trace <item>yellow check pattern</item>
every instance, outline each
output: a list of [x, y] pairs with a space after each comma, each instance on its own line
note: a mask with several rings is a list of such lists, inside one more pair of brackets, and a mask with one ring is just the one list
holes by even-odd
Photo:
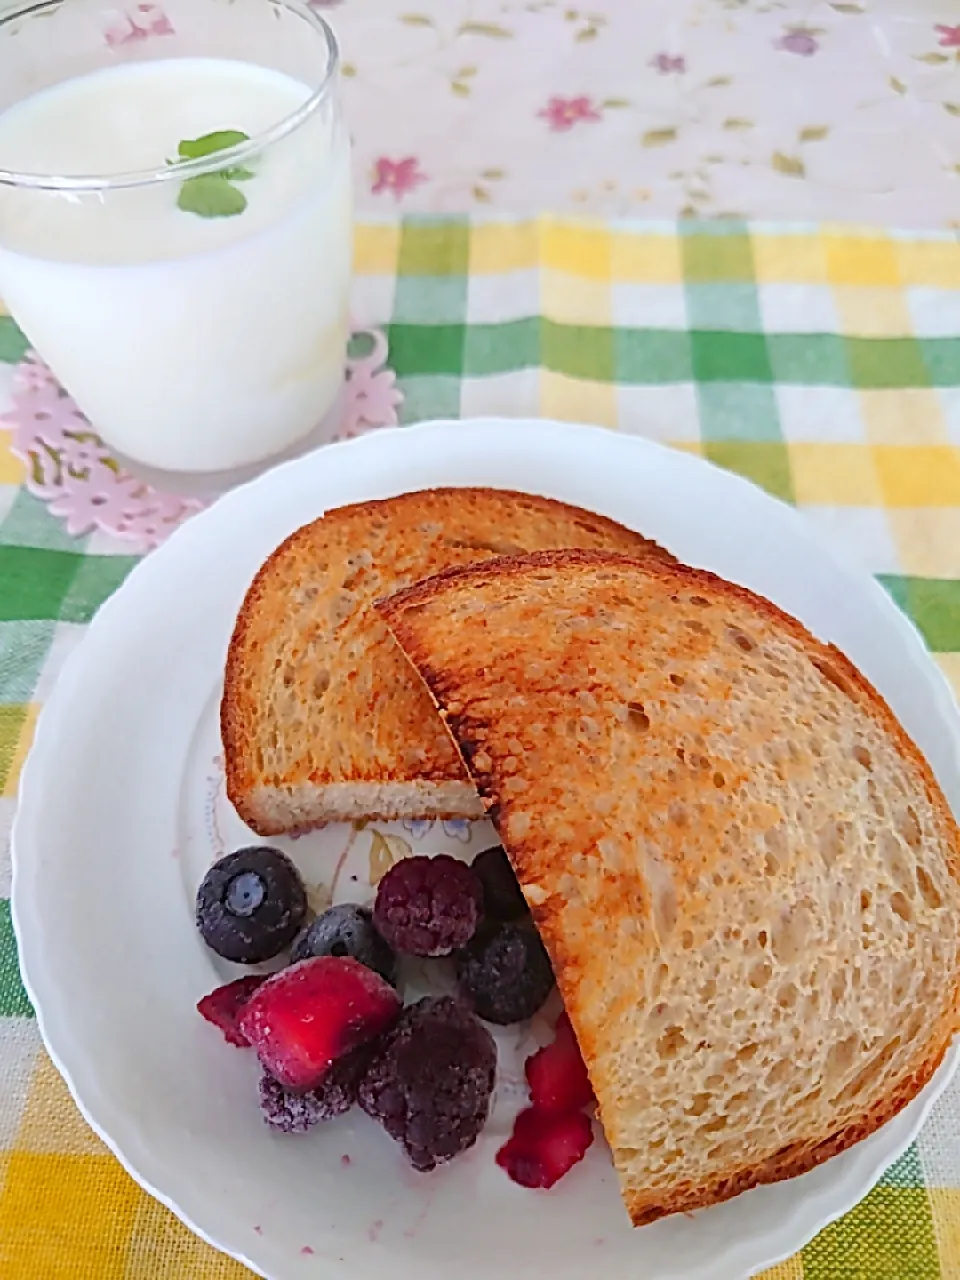
[[[731, 224], [614, 224], [545, 218], [513, 221], [426, 218], [363, 224], [357, 228], [354, 314], [359, 323], [384, 326], [404, 399], [403, 420], [490, 414], [587, 420], [650, 437], [739, 471], [801, 509], [840, 549], [875, 575], [916, 622], [950, 681], [960, 691], [960, 247], [952, 235], [912, 235], [836, 226], [802, 227]], [[25, 467], [7, 448], [11, 432], [0, 423], [0, 1258], [0, 1280], [231, 1280], [249, 1273], [194, 1238], [171, 1214], [140, 1191], [86, 1127], [42, 1049], [18, 975], [9, 914], [9, 832], [17, 783], [41, 705], [68, 650], [129, 566], [118, 545], [74, 541], [24, 489]], [[960, 1280], [960, 1091], [952, 1089], [916, 1142], [863, 1203], [792, 1258], [767, 1272], [767, 1280]], [[0, 306], [0, 415], [23, 338]]]

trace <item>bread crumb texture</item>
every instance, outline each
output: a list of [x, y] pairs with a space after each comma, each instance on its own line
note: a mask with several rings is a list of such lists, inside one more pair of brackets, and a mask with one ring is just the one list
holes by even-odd
[[957, 827], [930, 769], [878, 695], [839, 652], [820, 643], [766, 600], [686, 567], [570, 552], [499, 561], [438, 579], [387, 601], [380, 610], [444, 710], [499, 828], [549, 951], [591, 1075], [633, 1223], [723, 1200], [751, 1186], [802, 1172], [869, 1134], [904, 1106], [931, 1077], [957, 1027], [960, 899]]

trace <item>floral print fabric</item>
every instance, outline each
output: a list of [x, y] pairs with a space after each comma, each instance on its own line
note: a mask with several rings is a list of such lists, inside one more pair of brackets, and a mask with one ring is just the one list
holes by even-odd
[[337, 29], [343, 49], [345, 102], [355, 144], [360, 212], [536, 211], [545, 209], [603, 216], [801, 218], [945, 228], [960, 224], [960, 16], [951, 0], [593, 0], [571, 0], [317, 0]]

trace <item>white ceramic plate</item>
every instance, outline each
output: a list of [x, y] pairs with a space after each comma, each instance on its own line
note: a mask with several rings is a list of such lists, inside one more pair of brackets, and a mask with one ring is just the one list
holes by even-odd
[[[417, 1280], [603, 1276], [608, 1280], [734, 1280], [786, 1257], [859, 1199], [911, 1140], [956, 1064], [955, 1050], [922, 1096], [868, 1140], [801, 1178], [747, 1193], [730, 1203], [632, 1231], [622, 1210], [608, 1153], [598, 1140], [585, 1162], [549, 1194], [513, 1186], [493, 1162], [519, 1100], [519, 1062], [537, 1031], [502, 1036], [504, 1072], [493, 1120], [474, 1151], [428, 1177], [408, 1170], [397, 1146], [357, 1112], [299, 1139], [271, 1135], [258, 1116], [253, 1055], [231, 1049], [193, 1011], [197, 999], [228, 975], [194, 931], [192, 902], [209, 861], [248, 836], [222, 797], [216, 719], [222, 664], [236, 609], [257, 566], [286, 534], [330, 507], [433, 485], [485, 484], [529, 490], [582, 505], [637, 527], [681, 556], [766, 594], [849, 655], [881, 690], [930, 760], [956, 812], [960, 803], [959, 725], [950, 691], [914, 630], [874, 582], [840, 565], [796, 514], [739, 479], [690, 456], [605, 431], [540, 422], [484, 420], [379, 432], [285, 466], [221, 500], [144, 561], [100, 612], [45, 708], [24, 777], [14, 839], [14, 914], [25, 978], [49, 1050], [88, 1120], [138, 1180], [208, 1240], [276, 1280]], [[336, 899], [366, 897], [373, 832], [338, 829], [287, 844], [312, 880], [329, 884], [339, 864]], [[436, 826], [425, 832], [389, 827], [378, 850], [477, 848], [491, 833]]]

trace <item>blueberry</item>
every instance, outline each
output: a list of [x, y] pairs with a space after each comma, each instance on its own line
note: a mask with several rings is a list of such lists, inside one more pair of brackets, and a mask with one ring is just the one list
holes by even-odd
[[323, 956], [351, 957], [376, 972], [388, 982], [396, 987], [397, 971], [396, 955], [374, 926], [372, 911], [349, 903], [330, 907], [306, 928], [295, 942], [291, 955], [292, 962]]
[[518, 919], [528, 914], [529, 909], [515, 874], [502, 847], [494, 846], [477, 854], [471, 865], [483, 888], [485, 914], [490, 919], [504, 921]]
[[307, 905], [305, 888], [296, 867], [286, 855], [272, 848], [257, 846], [242, 849], [219, 860], [208, 872], [199, 888], [196, 903], [197, 927], [209, 947], [224, 958], [237, 963], [253, 964], [273, 958], [289, 945], [303, 922]]
[[488, 924], [481, 928], [471, 942], [457, 957], [457, 972], [461, 990], [481, 1018], [500, 1025], [507, 1025], [532, 1017], [545, 1002], [555, 982], [551, 964], [538, 934], [530, 927], [513, 923]]

